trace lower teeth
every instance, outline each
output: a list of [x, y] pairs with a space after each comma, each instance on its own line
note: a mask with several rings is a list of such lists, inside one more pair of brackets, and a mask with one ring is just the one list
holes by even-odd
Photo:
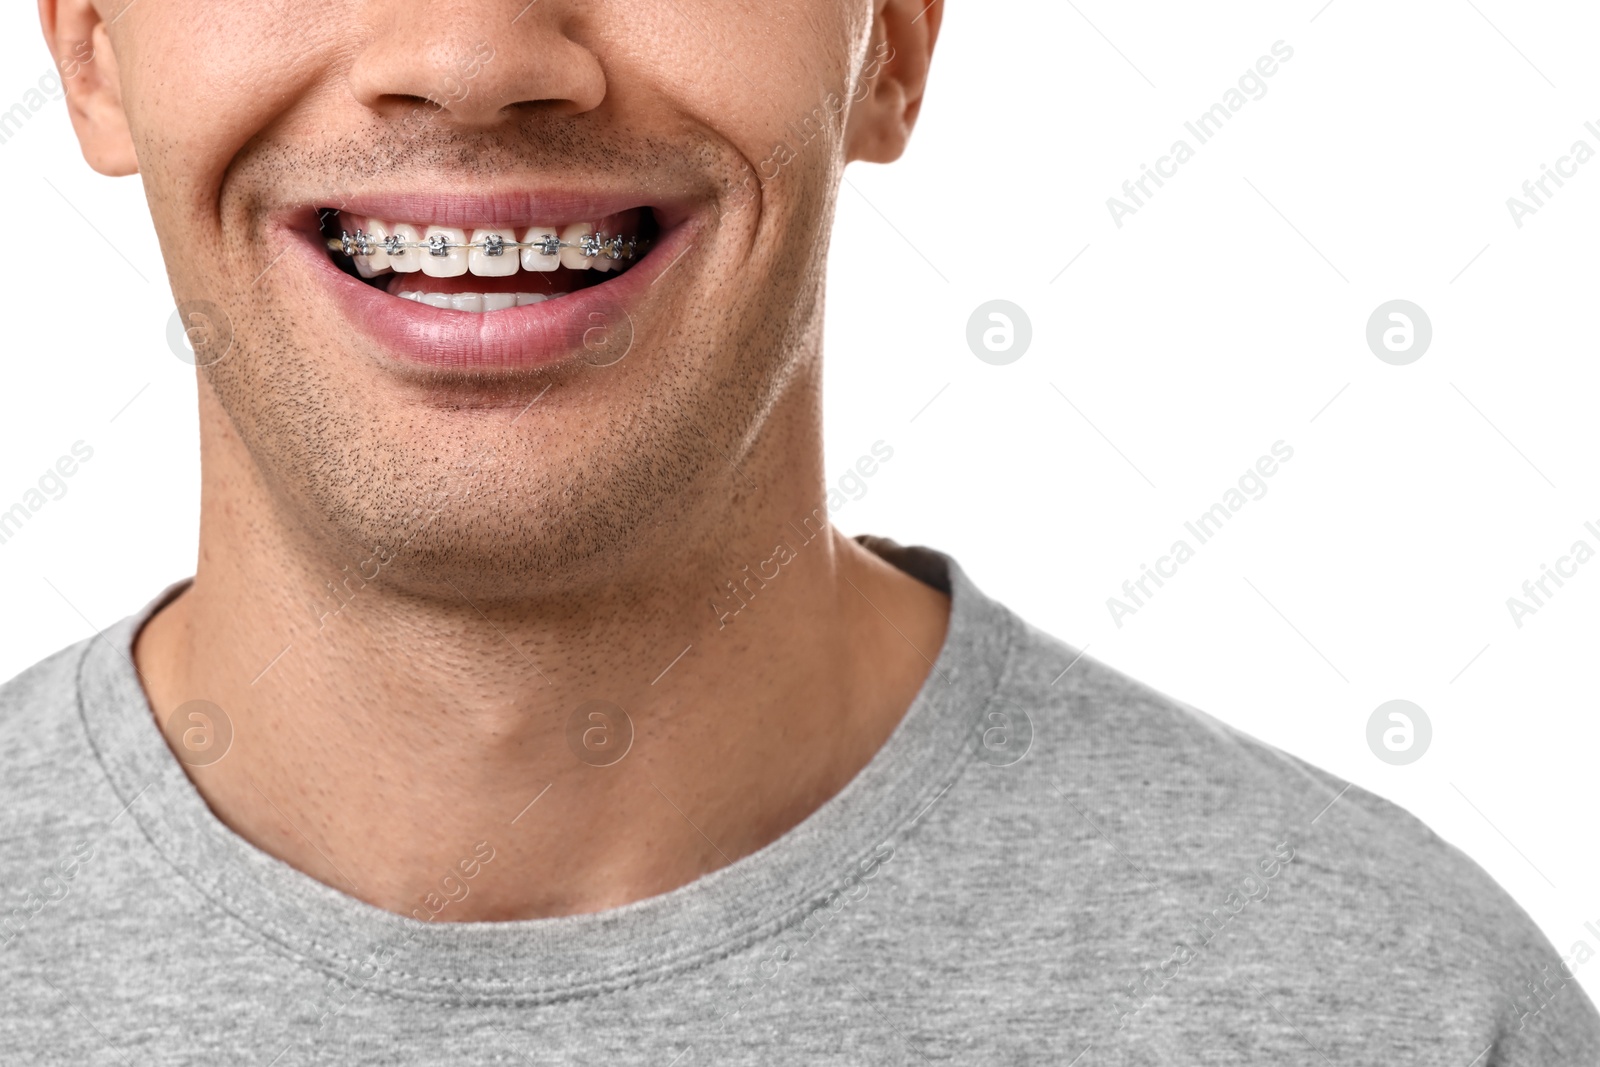
[[435, 308], [480, 313], [539, 303], [549, 299], [554, 299], [566, 294], [516, 293], [468, 293], [448, 294], [417, 291], [400, 291], [396, 295], [401, 298], [415, 301]]

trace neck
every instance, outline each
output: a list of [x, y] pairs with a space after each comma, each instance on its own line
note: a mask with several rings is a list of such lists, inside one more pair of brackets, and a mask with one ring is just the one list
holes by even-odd
[[[636, 555], [616, 580], [559, 595], [429, 597], [388, 582], [376, 563], [350, 565], [295, 540], [271, 514], [243, 455], [221, 446], [207, 449], [200, 567], [190, 588], [143, 628], [135, 654], [158, 723], [184, 702], [202, 697], [224, 710], [234, 742], [221, 760], [186, 769], [216, 815], [253, 844], [346, 893], [392, 911], [442, 921], [530, 918], [601, 910], [670, 890], [766, 845], [839, 791], [877, 751], [911, 703], [943, 641], [949, 602], [832, 530], [822, 517], [820, 446], [798, 474], [790, 457], [742, 464], [755, 485], [774, 486], [704, 526], [719, 533]], [[182, 757], [180, 728], [168, 740]]]

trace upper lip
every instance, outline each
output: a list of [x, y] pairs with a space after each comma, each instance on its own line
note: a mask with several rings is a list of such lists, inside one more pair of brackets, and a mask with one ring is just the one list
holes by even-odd
[[413, 224], [468, 229], [476, 227], [512, 229], [601, 219], [634, 208], [650, 208], [662, 229], [668, 229], [690, 213], [692, 203], [686, 198], [661, 199], [639, 190], [614, 192], [566, 187], [526, 187], [512, 190], [468, 193], [442, 193], [406, 191], [330, 193], [326, 198], [304, 202], [284, 212], [284, 223], [293, 228], [316, 229], [316, 210], [337, 209], [356, 216]]

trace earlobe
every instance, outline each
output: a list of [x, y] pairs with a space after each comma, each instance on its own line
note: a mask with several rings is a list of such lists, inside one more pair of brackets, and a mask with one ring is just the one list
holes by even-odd
[[921, 106], [943, 11], [944, 0], [877, 0], [870, 49], [861, 70], [860, 81], [853, 95], [845, 147], [846, 160], [886, 163], [897, 159], [906, 147]]
[[110, 177], [137, 174], [138, 163], [122, 98], [117, 62], [107, 27], [92, 0], [39, 0], [39, 13], [44, 36], [54, 58], [66, 97], [69, 115], [86, 161], [97, 171]]

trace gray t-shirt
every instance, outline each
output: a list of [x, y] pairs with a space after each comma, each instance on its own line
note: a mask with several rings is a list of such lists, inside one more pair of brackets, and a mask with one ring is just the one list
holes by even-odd
[[925, 686], [884, 747], [843, 791], [770, 846], [677, 890], [600, 914], [502, 923], [450, 923], [448, 905], [493, 858], [497, 842], [485, 841], [414, 919], [365, 905], [266, 855], [230, 831], [208, 809], [159, 733], [128, 658], [143, 613], [41, 663], [0, 689], [0, 995], [0, 1064], [144, 1065], [743, 1064], [1372, 1064], [1514, 1067], [1600, 1063], [1600, 1017], [1532, 921], [1476, 865], [1401, 810], [1151, 690], [1034, 629], [982, 594], [946, 556], [875, 543], [876, 550], [954, 598], [949, 637]]

